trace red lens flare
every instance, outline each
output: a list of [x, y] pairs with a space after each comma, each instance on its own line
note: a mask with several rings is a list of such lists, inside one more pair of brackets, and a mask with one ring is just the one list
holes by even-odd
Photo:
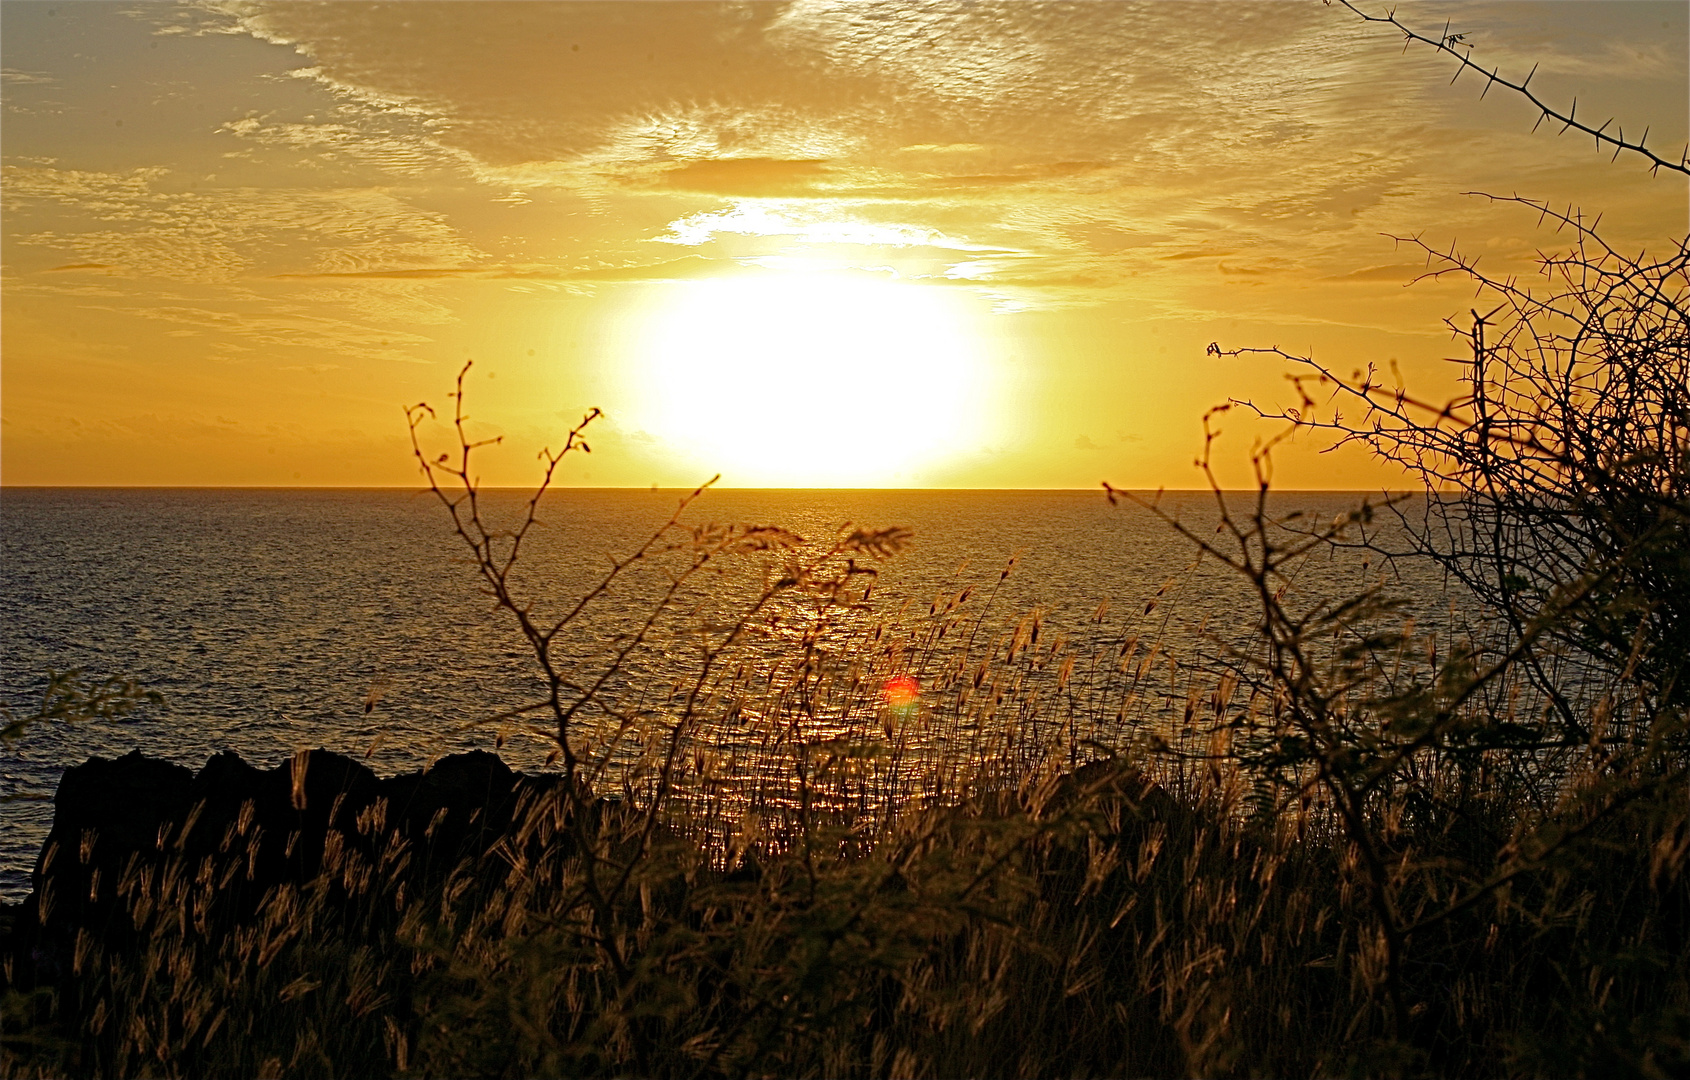
[[918, 702], [920, 695], [920, 686], [918, 680], [911, 675], [903, 674], [888, 679], [883, 686], [883, 697], [890, 708], [900, 712], [912, 709]]

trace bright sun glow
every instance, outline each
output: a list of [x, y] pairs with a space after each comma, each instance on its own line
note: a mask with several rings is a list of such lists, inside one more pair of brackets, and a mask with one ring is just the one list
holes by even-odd
[[930, 468], [972, 446], [986, 428], [987, 384], [991, 366], [966, 299], [945, 288], [867, 279], [841, 274], [770, 274], [697, 281], [675, 288], [667, 302], [643, 319], [632, 390], [636, 425], [682, 453], [701, 470], [719, 471], [729, 485], [812, 486], [920, 484]]

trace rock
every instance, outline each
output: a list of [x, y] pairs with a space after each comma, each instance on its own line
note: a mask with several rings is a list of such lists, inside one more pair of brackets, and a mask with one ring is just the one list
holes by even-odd
[[1125, 815], [1131, 820], [1173, 823], [1188, 814], [1169, 793], [1134, 766], [1119, 759], [1104, 759], [1091, 762], [1060, 778], [1055, 791], [1045, 805], [1047, 813], [1072, 805], [1077, 799], [1094, 798], [1098, 808], [1111, 817]]
[[12, 933], [27, 933], [34, 923], [54, 922], [67, 926], [98, 924], [108, 905], [89, 898], [103, 886], [109, 890], [126, 859], [138, 851], [156, 850], [162, 835], [172, 830], [188, 809], [188, 788], [194, 774], [188, 768], [133, 752], [115, 760], [97, 757], [65, 771], [56, 794], [54, 824], [33, 869], [33, 890], [14, 923]]
[[1156, 821], [1171, 825], [1190, 815], [1166, 790], [1125, 759], [1113, 758], [1089, 762], [1069, 773], [1058, 775], [1042, 783], [991, 789], [976, 794], [964, 805], [967, 811], [986, 818], [1002, 818], [1023, 813], [1045, 820], [1076, 808], [1104, 814], [1112, 831], [1133, 829], [1140, 824]]
[[[105, 946], [123, 947], [141, 930], [132, 916], [137, 889], [160, 894], [154, 909], [182, 909], [190, 893], [199, 919], [227, 925], [243, 922], [278, 888], [324, 882], [338, 896], [369, 885], [369, 874], [382, 867], [384, 887], [423, 888], [442, 879], [466, 860], [477, 866], [510, 833], [519, 805], [556, 789], [557, 778], [518, 775], [493, 753], [473, 752], [445, 757], [426, 770], [383, 779], [353, 758], [319, 748], [262, 771], [232, 752], [217, 753], [198, 771], [133, 752], [115, 760], [96, 757], [65, 772], [55, 797], [54, 823], [35, 867], [32, 894], [11, 913], [0, 941], [0, 955], [21, 968], [5, 981], [25, 986], [64, 976], [79, 931], [94, 932]], [[502, 878], [508, 864], [488, 869]]]

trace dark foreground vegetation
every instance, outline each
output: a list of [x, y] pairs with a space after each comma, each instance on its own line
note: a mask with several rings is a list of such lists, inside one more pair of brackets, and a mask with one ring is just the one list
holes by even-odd
[[[850, 829], [818, 827], [801, 844], [713, 867], [696, 843], [666, 828], [642, 837], [643, 817], [613, 800], [571, 800], [557, 782], [515, 779], [488, 755], [448, 759], [429, 773], [380, 783], [353, 761], [316, 751], [263, 775], [224, 755], [198, 773], [134, 756], [70, 771], [35, 896], [7, 935], [6, 1068], [11, 1075], [377, 1076], [382, 1075], [1322, 1075], [1408, 1072], [1447, 1075], [1682, 1075], [1690, 1059], [1686, 972], [1690, 917], [1683, 785], [1590, 818], [1581, 842], [1522, 868], [1510, 844], [1539, 843], [1533, 794], [1487, 766], [1441, 778], [1437, 799], [1381, 799], [1369, 828], [1403, 879], [1395, 903], [1432, 912], [1392, 967], [1355, 843], [1320, 810], [1249, 814], [1247, 776], [1233, 767], [1204, 767], [1161, 787], [1121, 760], [948, 807], [909, 810], [869, 848]], [[1474, 880], [1508, 880], [1462, 907]]]
[[[849, 530], [828, 544], [757, 526], [668, 527], [610, 574], [610, 590], [648, 564], [667, 567], [648, 619], [610, 632], [600, 650], [571, 655], [595, 598], [543, 619], [511, 573], [532, 518], [503, 530], [484, 525], [474, 484], [442, 489], [489, 589], [535, 652], [546, 697], [500, 718], [553, 740], [556, 767], [525, 779], [488, 755], [443, 759], [429, 773], [379, 781], [354, 761], [317, 750], [265, 773], [223, 754], [197, 772], [136, 755], [67, 772], [29, 903], [5, 912], [0, 1071], [9, 1076], [576, 1076], [1685, 1075], [1690, 1069], [1690, 743], [1682, 688], [1686, 423], [1677, 415], [1655, 420], [1656, 446], [1582, 458], [1554, 447], [1548, 426], [1457, 449], [1493, 478], [1507, 471], [1482, 455], [1551, 446], [1561, 492], [1468, 489], [1408, 522], [1411, 537], [1512, 604], [1470, 624], [1418, 628], [1396, 617], [1382, 585], [1333, 601], [1298, 564], [1334, 544], [1372, 544], [1380, 507], [1327, 526], [1268, 520], [1265, 501], [1193, 541], [1256, 587], [1255, 632], [1182, 666], [1149, 635], [1073, 644], [1032, 617], [994, 632], [966, 588], [900, 629], [875, 623], [867, 604], [874, 561], [902, 543], [897, 530]], [[40, 720], [111, 716], [144, 704], [139, 687], [59, 678]], [[1609, 355], [1685, 400], [1683, 320]], [[649, 650], [691, 650], [693, 674], [644, 691], [629, 672]], [[1474, 552], [1522, 538], [1572, 554], [1518, 565]], [[749, 593], [711, 572], [731, 558], [761, 562]], [[923, 674], [919, 701], [889, 692], [910, 669]], [[1668, 282], [1682, 300], [1686, 253], [1678, 250]], [[30, 717], [7, 717], [7, 735], [27, 738]]]
[[[1308, 377], [1290, 425], [1364, 443], [1424, 483], [1425, 499], [1362, 507], [1332, 524], [1269, 515], [1266, 480], [1244, 510], [1221, 498], [1221, 529], [1187, 537], [1251, 586], [1255, 603], [1204, 656], [1169, 657], [1151, 632], [1073, 643], [1031, 617], [997, 631], [975, 612], [990, 587], [936, 599], [927, 617], [881, 625], [869, 605], [877, 563], [905, 542], [901, 530], [848, 528], [827, 542], [760, 525], [683, 526], [680, 512], [579, 602], [554, 609], [531, 598], [516, 567], [555, 466], [593, 419], [571, 433], [519, 521], [490, 524], [470, 467], [476, 447], [459, 380], [451, 450], [426, 453], [429, 409], [411, 410], [417, 457], [491, 596], [533, 653], [545, 696], [495, 719], [550, 740], [556, 768], [521, 778], [487, 755], [447, 758], [425, 774], [380, 781], [346, 758], [312, 751], [267, 774], [220, 755], [198, 773], [136, 756], [68, 772], [30, 902], [5, 914], [0, 1071], [9, 1076], [815, 1076], [1690, 1075], [1690, 364], [1690, 250], [1625, 256], [1568, 212], [1569, 251], [1544, 258], [1541, 281], [1490, 280], [1452, 253], [1434, 271], [1469, 276], [1491, 306], [1454, 325], [1468, 347], [1464, 395], [1424, 405], [1402, 388], [1284, 356]], [[1468, 614], [1436, 627], [1403, 621], [1382, 579], [1338, 598], [1306, 561], [1340, 546], [1438, 565], [1475, 599]], [[139, 687], [58, 677], [37, 717], [4, 716], [3, 738], [27, 737], [29, 723], [115, 716], [145, 703]], [[648, 614], [587, 634], [597, 605], [647, 572]], [[687, 677], [652, 676], [652, 652], [690, 658]]]

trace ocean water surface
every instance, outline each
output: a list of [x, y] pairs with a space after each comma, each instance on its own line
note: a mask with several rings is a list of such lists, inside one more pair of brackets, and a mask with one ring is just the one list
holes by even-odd
[[[218, 750], [233, 749], [263, 768], [316, 746], [362, 757], [381, 774], [416, 769], [442, 754], [495, 745], [489, 717], [534, 701], [540, 685], [528, 647], [482, 589], [445, 512], [430, 493], [398, 490], [146, 489], [10, 489], [0, 493], [0, 702], [17, 711], [33, 707], [50, 669], [134, 677], [165, 695], [168, 705], [135, 721], [35, 729], [0, 758], [0, 898], [22, 896], [51, 817], [51, 796], [62, 770], [93, 755], [116, 756], [137, 749], [196, 768]], [[687, 509], [686, 522], [776, 524], [821, 543], [846, 524], [907, 527], [914, 535], [907, 549], [882, 565], [872, 597], [876, 617], [895, 623], [929, 616], [932, 600], [974, 583], [982, 621], [1004, 625], [1037, 608], [1051, 626], [1098, 634], [1134, 620], [1178, 649], [1196, 650], [1209, 637], [1247, 634], [1255, 614], [1245, 581], [1213, 560], [1194, 562], [1195, 547], [1143, 506], [1111, 504], [1094, 491], [731, 491], [709, 492]], [[550, 492], [519, 564], [519, 586], [543, 611], [558, 609], [601, 579], [613, 555], [629, 553], [675, 512], [676, 492], [589, 489]], [[587, 657], [651, 607], [660, 574], [623, 580], [565, 632], [564, 652]], [[1328, 552], [1304, 570], [1308, 589], [1336, 595], [1378, 574], [1378, 560], [1359, 552]], [[1362, 502], [1362, 492], [1275, 493], [1274, 509], [1326, 521]], [[1429, 567], [1397, 566], [1393, 588], [1426, 614], [1446, 606], [1441, 577]], [[1212, 493], [1163, 494], [1159, 507], [1206, 536], [1214, 533], [1218, 510]], [[696, 658], [680, 638], [639, 667], [642, 678], [684, 677]], [[515, 768], [543, 768], [549, 746], [538, 740], [512, 740], [500, 749]], [[512, 521], [527, 494], [492, 490], [483, 497], [490, 519]], [[730, 568], [720, 587], [726, 596], [749, 580]]]

